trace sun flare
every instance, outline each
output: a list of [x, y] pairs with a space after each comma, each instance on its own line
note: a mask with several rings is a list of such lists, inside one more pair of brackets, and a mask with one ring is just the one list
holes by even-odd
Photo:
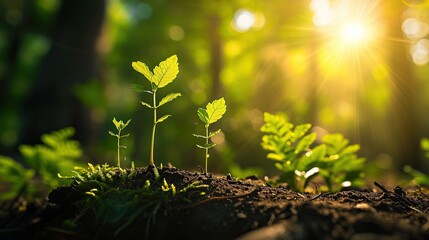
[[365, 25], [362, 24], [358, 22], [345, 23], [341, 30], [341, 36], [344, 42], [348, 44], [355, 44], [364, 43], [366, 39], [367, 40], [369, 39], [370, 35], [368, 30]]

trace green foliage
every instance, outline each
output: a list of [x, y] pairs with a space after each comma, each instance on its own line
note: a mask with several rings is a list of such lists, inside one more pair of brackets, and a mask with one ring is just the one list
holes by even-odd
[[355, 153], [359, 150], [359, 145], [348, 145], [349, 141], [340, 134], [328, 134], [322, 137], [322, 143], [312, 148], [317, 136], [316, 133], [308, 133], [311, 128], [311, 124], [302, 124], [295, 126], [287, 120], [287, 117], [279, 114], [274, 115], [269, 113], [264, 113], [264, 119], [265, 123], [261, 128], [261, 132], [266, 133], [262, 138], [262, 148], [271, 152], [267, 156], [267, 158], [274, 160], [276, 168], [283, 172], [280, 177], [280, 181], [287, 182], [292, 189], [299, 191], [303, 191], [313, 178], [319, 174], [323, 177], [330, 191], [338, 190], [343, 185], [358, 185], [362, 183], [360, 179], [364, 162], [364, 158], [358, 158]]
[[[408, 165], [404, 166], [403, 170], [412, 177], [412, 182], [415, 184], [429, 186], [429, 175], [415, 169]], [[427, 138], [422, 138], [420, 142], [420, 146], [421, 148], [424, 152], [425, 157], [429, 159], [429, 139]]]
[[121, 119], [119, 122], [114, 118], [113, 121], [112, 121], [116, 128], [118, 132], [117, 134], [112, 133], [114, 132], [109, 131], [108, 133], [112, 136], [116, 137], [117, 139], [117, 164], [118, 168], [122, 168], [120, 166], [120, 149], [123, 148], [125, 149], [127, 147], [123, 145], [120, 145], [120, 139], [123, 138], [130, 136], [128, 135], [130, 134], [122, 135], [121, 136], [121, 131], [127, 127], [131, 120], [130, 118], [125, 124]]
[[0, 194], [0, 200], [7, 200], [12, 199], [22, 193], [29, 193], [34, 191], [34, 189], [29, 189], [28, 184], [34, 175], [34, 170], [30, 169], [26, 169], [20, 164], [14, 160], [8, 157], [0, 156], [0, 192], [3, 194]]
[[157, 104], [156, 94], [158, 89], [166, 86], [173, 81], [176, 77], [179, 71], [178, 64], [178, 59], [176, 55], [173, 55], [160, 63], [159, 65], [154, 68], [153, 72], [149, 70], [148, 66], [146, 64], [139, 61], [132, 63], [132, 67], [137, 71], [143, 75], [150, 82], [151, 86], [151, 90], [145, 90], [144, 86], [139, 84], [131, 84], [131, 87], [138, 93], [148, 93], [152, 95], [152, 104], [147, 103], [142, 101], [141, 104], [149, 108], [153, 109], [153, 125], [151, 143], [150, 164], [154, 166], [154, 146], [156, 126], [158, 123], [162, 122], [172, 115], [165, 115], [159, 118], [157, 116], [157, 109], [167, 103], [182, 95], [179, 93], [171, 93], [162, 98], [160, 102]]
[[207, 174], [207, 168], [209, 155], [208, 150], [217, 144], [209, 143], [209, 138], [210, 138], [217, 134], [221, 131], [220, 129], [214, 132], [209, 132], [209, 128], [210, 124], [214, 123], [222, 118], [222, 117], [226, 111], [226, 106], [224, 98], [221, 98], [207, 104], [206, 108], [199, 108], [197, 111], [198, 116], [203, 123], [205, 123], [205, 135], [200, 135], [194, 134], [192, 135], [198, 138], [205, 138], [205, 145], [196, 145], [200, 148], [205, 149], [205, 171]]
[[0, 156], [1, 169], [0, 171], [1, 195], [0, 199], [4, 200], [13, 198], [22, 193], [26, 198], [33, 198], [39, 196], [43, 196], [52, 189], [64, 183], [62, 180], [57, 178], [57, 174], [63, 174], [69, 172], [74, 166], [78, 166], [81, 164], [76, 160], [81, 157], [82, 153], [79, 142], [70, 139], [74, 134], [74, 128], [66, 128], [47, 134], [42, 135], [41, 139], [43, 144], [33, 146], [25, 145], [20, 145], [20, 151], [23, 157], [24, 163], [31, 168], [26, 170], [23, 165], [10, 158]]

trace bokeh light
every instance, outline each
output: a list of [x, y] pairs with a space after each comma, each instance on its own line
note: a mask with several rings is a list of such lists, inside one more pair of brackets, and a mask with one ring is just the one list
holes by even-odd
[[254, 13], [248, 10], [244, 9], [240, 9], [237, 11], [236, 12], [232, 21], [232, 25], [235, 30], [239, 32], [245, 32], [251, 29], [255, 22], [255, 17]]
[[410, 49], [410, 53], [415, 64], [421, 66], [427, 64], [429, 61], [429, 40], [427, 39], [421, 39], [412, 45]]

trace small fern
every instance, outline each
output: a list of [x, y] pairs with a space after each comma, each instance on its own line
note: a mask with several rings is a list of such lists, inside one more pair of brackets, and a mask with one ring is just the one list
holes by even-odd
[[308, 133], [311, 128], [311, 124], [302, 124], [295, 126], [287, 120], [287, 116], [279, 114], [274, 115], [269, 113], [264, 113], [264, 119], [265, 123], [261, 128], [261, 132], [265, 133], [261, 144], [264, 149], [270, 151], [266, 158], [274, 160], [276, 168], [282, 171], [280, 181], [287, 182], [292, 189], [299, 191], [303, 191], [315, 176], [321, 175], [325, 181], [329, 190], [331, 191], [340, 189], [342, 185], [358, 185], [362, 183], [361, 181], [363, 165], [365, 160], [357, 157], [356, 153], [359, 149], [359, 145], [348, 145], [349, 141], [340, 134], [328, 134], [323, 137], [322, 144], [313, 147], [315, 141], [317, 136], [316, 133]]

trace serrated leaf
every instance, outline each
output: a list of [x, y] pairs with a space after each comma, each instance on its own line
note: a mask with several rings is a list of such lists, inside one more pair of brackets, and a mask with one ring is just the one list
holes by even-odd
[[224, 98], [220, 98], [220, 99], [215, 100], [212, 102], [207, 104], [206, 109], [207, 114], [208, 116], [208, 120], [206, 124], [210, 124], [215, 122], [221, 118], [226, 111], [226, 106]]
[[162, 122], [171, 116], [172, 115], [165, 115], [163, 116], [156, 121], [156, 123], [158, 123]]
[[137, 84], [130, 84], [130, 86], [135, 92], [140, 93], [145, 92], [143, 85]]
[[158, 107], [163, 105], [173, 100], [178, 97], [182, 96], [181, 93], [172, 93], [170, 94], [169, 94], [163, 98], [161, 100], [159, 103]]
[[149, 104], [145, 102], [141, 101], [141, 103], [142, 105], [147, 107], [150, 108], [155, 108]]
[[210, 132], [209, 137], [212, 137], [217, 134], [221, 132], [221, 129], [218, 129], [218, 130], [214, 132]]
[[137, 71], [144, 75], [150, 82], [154, 82], [152, 81], [153, 75], [153, 73], [151, 72], [146, 64], [139, 61], [135, 61], [137, 62], [132, 62], [132, 67]]
[[164, 87], [173, 81], [176, 77], [179, 71], [178, 64], [178, 59], [176, 55], [173, 55], [160, 63], [159, 65], [154, 68], [154, 74], [151, 81], [155, 84], [157, 88], [160, 88]]
[[199, 108], [197, 111], [198, 116], [203, 123], [207, 124], [208, 122], [208, 115], [205, 109], [203, 108]]

